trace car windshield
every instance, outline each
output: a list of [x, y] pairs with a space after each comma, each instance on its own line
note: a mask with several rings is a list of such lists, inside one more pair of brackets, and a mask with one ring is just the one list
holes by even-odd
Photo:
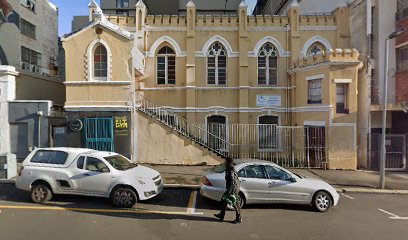
[[116, 169], [121, 171], [125, 171], [136, 167], [139, 166], [135, 163], [131, 163], [128, 159], [121, 155], [112, 155], [114, 156], [109, 156], [104, 158], [110, 165]]

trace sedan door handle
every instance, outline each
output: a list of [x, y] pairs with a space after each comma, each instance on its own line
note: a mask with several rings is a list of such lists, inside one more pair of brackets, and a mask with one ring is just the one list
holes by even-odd
[[240, 182], [246, 182], [246, 180], [245, 179], [241, 179]]
[[278, 182], [271, 181], [273, 182], [268, 182], [268, 185], [278, 184], [276, 183]]

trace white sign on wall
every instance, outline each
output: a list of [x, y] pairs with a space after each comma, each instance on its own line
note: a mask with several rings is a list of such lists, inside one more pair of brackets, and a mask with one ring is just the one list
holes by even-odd
[[259, 107], [280, 107], [281, 105], [281, 96], [279, 95], [257, 95], [256, 104]]

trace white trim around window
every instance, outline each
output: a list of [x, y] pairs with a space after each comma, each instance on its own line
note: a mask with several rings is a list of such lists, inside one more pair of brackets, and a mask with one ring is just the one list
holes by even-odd
[[[88, 45], [87, 52], [87, 57], [86, 62], [87, 60], [87, 81], [111, 81], [112, 69], [112, 56], [111, 51], [108, 44], [103, 40], [101, 39], [97, 39], [92, 42], [92, 43]], [[94, 76], [94, 53], [95, 49], [99, 44], [103, 45], [106, 49], [107, 53], [107, 75], [106, 79], [102, 79], [96, 78]]]
[[[281, 116], [277, 114], [261, 114], [263, 115], [258, 115], [257, 120], [258, 127], [256, 128], [258, 138], [257, 141], [257, 148], [258, 152], [277, 152], [282, 151], [282, 147], [281, 142], [282, 144], [281, 137], [281, 127], [280, 129], [281, 123]], [[260, 128], [260, 122], [259, 122], [261, 117], [269, 117], [267, 116], [273, 117], [277, 117], [278, 119], [278, 124], [276, 128], [277, 132], [277, 142], [278, 140], [277, 148], [260, 148], [260, 131], [259, 126]]]
[[[208, 126], [208, 117], [216, 116], [220, 116], [225, 117], [225, 139], [227, 144], [229, 141], [229, 132], [228, 115], [224, 114], [221, 114], [217, 111], [214, 112], [210, 113], [205, 116], [205, 131], [210, 132]], [[224, 146], [227, 148], [223, 149], [219, 149], [222, 150], [224, 150], [226, 152], [230, 151], [229, 150], [228, 146]], [[208, 138], [207, 134], [204, 135], [206, 143], [208, 139]]]
[[307, 81], [314, 80], [324, 79], [325, 78], [325, 74], [317, 74], [319, 75], [308, 76], [304, 79]]
[[332, 49], [332, 46], [330, 42], [325, 38], [321, 36], [315, 36], [306, 41], [305, 43], [302, 50], [301, 54], [303, 57], [307, 57], [308, 51], [308, 50], [312, 44], [313, 45], [316, 42], [318, 42], [322, 44], [326, 49], [327, 52], [330, 49]]

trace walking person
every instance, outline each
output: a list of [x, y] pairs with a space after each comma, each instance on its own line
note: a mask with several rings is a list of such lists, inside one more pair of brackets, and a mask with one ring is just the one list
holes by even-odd
[[228, 157], [225, 161], [226, 171], [225, 169], [226, 190], [221, 199], [221, 210], [219, 214], [215, 214], [214, 216], [222, 221], [224, 220], [225, 215], [228, 205], [232, 206], [236, 213], [236, 219], [232, 222], [236, 224], [242, 222], [240, 204], [240, 199], [239, 194], [240, 186], [239, 182], [238, 175], [233, 166], [233, 159]]

